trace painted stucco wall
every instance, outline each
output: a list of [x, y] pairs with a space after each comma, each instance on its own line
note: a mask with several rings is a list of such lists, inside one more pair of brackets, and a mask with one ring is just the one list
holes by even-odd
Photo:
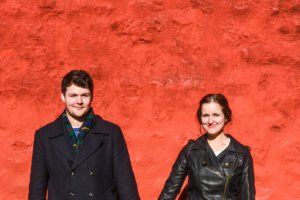
[[93, 75], [96, 87], [93, 105], [96, 112], [104, 118], [120, 125], [126, 138], [142, 200], [153, 200], [157, 199], [177, 154], [187, 141], [200, 135], [196, 114], [199, 99], [205, 94], [219, 92], [225, 94], [228, 98], [234, 114], [233, 121], [225, 130], [243, 143], [251, 146], [255, 165], [257, 200], [300, 200], [300, 127], [300, 92], [299, 88], [300, 72], [300, 0], [294, 0], [160, 0], [25, 0], [0, 0], [0, 7], [0, 138], [0, 200], [22, 200], [27, 198], [29, 175], [34, 131], [41, 126], [53, 120], [62, 112], [63, 106], [60, 99], [60, 82], [63, 75], [73, 68], [85, 69]]

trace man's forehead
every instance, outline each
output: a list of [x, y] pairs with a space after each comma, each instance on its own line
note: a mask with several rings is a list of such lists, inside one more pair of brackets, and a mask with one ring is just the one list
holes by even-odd
[[90, 89], [88, 88], [86, 88], [73, 84], [67, 87], [66, 88], [66, 92], [69, 93], [91, 93]]

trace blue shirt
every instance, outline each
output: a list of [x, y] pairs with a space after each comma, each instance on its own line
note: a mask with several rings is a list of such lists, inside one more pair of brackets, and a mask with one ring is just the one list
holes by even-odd
[[77, 138], [80, 130], [80, 128], [73, 128], [73, 129], [75, 133], [75, 134]]

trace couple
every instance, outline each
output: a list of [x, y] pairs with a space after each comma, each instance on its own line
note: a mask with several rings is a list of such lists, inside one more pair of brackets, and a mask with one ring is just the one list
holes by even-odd
[[[125, 141], [120, 128], [116, 125], [106, 121], [94, 114], [91, 104], [93, 97], [93, 82], [91, 76], [83, 70], [73, 70], [64, 76], [61, 86], [61, 98], [65, 105], [65, 111], [53, 122], [36, 131], [34, 142], [29, 191], [29, 200], [43, 200], [47, 199], [52, 200], [63, 200], [67, 199], [82, 200], [92, 199], [99, 200], [140, 200]], [[189, 179], [186, 188], [187, 200], [211, 200], [215, 199], [246, 200], [255, 200], [255, 195], [253, 165], [251, 156], [248, 149], [237, 141], [231, 136], [224, 133], [223, 129], [226, 124], [231, 121], [231, 111], [225, 97], [220, 94], [209, 94], [201, 99], [197, 115], [200, 122], [206, 133], [197, 140], [189, 142], [181, 151], [176, 161], [160, 195], [158, 200], [175, 200], [187, 175]]]

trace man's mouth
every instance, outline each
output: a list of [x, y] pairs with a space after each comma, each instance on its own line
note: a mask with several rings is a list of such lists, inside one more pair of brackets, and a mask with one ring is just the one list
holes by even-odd
[[74, 107], [75, 109], [80, 110], [84, 108], [85, 107]]

